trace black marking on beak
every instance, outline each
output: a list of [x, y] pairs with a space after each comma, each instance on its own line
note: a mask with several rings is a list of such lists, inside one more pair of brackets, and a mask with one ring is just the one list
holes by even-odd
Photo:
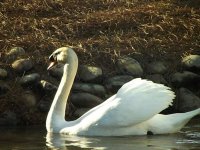
[[49, 70], [54, 66], [57, 64], [57, 54], [55, 53], [51, 54], [49, 57], [49, 61], [51, 62], [47, 69], [48, 70]]
[[52, 62], [53, 62], [57, 59], [56, 58], [55, 54], [53, 54], [49, 56], [49, 60]]

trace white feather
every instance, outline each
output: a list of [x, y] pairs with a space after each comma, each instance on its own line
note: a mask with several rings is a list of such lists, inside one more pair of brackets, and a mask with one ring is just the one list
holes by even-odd
[[47, 131], [50, 132], [81, 135], [90, 136], [112, 136], [135, 135], [145, 135], [149, 130], [155, 134], [173, 133], [178, 131], [194, 116], [200, 113], [200, 109], [185, 113], [168, 115], [160, 115], [159, 113], [173, 103], [172, 102], [175, 96], [174, 92], [172, 92], [170, 88], [160, 84], [153, 83], [153, 82], [138, 78], [131, 81], [123, 85], [116, 94], [111, 97], [105, 101], [101, 104], [93, 108], [86, 113], [75, 121], [65, 121], [64, 118], [65, 112], [65, 108], [70, 90], [72, 86], [78, 65], [78, 61], [77, 57], [75, 53], [72, 49], [68, 48], [61, 48], [56, 51], [56, 54], [59, 54], [59, 58], [63, 58], [62, 62], [66, 60], [69, 62], [69, 65], [66, 64], [64, 68], [64, 73], [62, 79], [48, 115], [46, 123]]

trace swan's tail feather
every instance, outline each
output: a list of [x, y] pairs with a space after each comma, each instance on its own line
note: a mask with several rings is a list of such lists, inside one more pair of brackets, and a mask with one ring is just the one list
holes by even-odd
[[198, 109], [184, 113], [179, 113], [167, 115], [161, 115], [159, 114], [154, 117], [149, 121], [150, 125], [150, 126], [149, 130], [155, 133], [156, 134], [176, 133], [177, 132], [183, 128], [190, 120], [192, 118], [197, 115], [200, 115], [200, 108], [198, 108]]
[[196, 109], [198, 110], [198, 114], [200, 115], [200, 108]]
[[184, 113], [182, 114], [186, 114], [189, 118], [190, 116], [193, 117], [197, 115], [200, 115], [200, 108], [196, 109], [195, 110]]
[[180, 128], [182, 128], [195, 116], [200, 115], [200, 108], [196, 109], [195, 110], [184, 113], [173, 114], [175, 115], [173, 116], [177, 115], [177, 121], [178, 122], [174, 121], [174, 125], [177, 126], [178, 130], [177, 128], [178, 131], [182, 129]]

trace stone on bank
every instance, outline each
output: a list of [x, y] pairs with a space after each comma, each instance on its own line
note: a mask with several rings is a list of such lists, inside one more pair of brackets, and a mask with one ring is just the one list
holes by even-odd
[[29, 91], [25, 91], [22, 95], [22, 99], [21, 100], [26, 107], [27, 108], [31, 108], [35, 107], [37, 103], [37, 99], [33, 92]]
[[200, 98], [194, 94], [194, 93], [189, 90], [185, 88], [180, 88], [178, 94], [178, 108], [177, 108], [180, 112], [184, 112], [191, 111], [195, 109], [200, 108]]
[[19, 59], [15, 61], [12, 63], [12, 68], [17, 72], [22, 73], [29, 70], [33, 68], [34, 64], [32, 60], [30, 59]]
[[101, 68], [92, 66], [82, 65], [84, 66], [80, 66], [78, 70], [78, 76], [80, 79], [81, 80], [85, 82], [91, 82], [89, 83], [93, 82], [98, 83], [102, 81], [102, 78], [103, 72]]
[[189, 71], [185, 71], [183, 72], [177, 72], [173, 74], [171, 80], [172, 84], [176, 87], [183, 87], [194, 86], [194, 87], [196, 86], [199, 81], [200, 83], [200, 75], [197, 74]]
[[25, 50], [21, 47], [13, 47], [7, 54], [6, 52], [6, 56], [7, 60], [12, 61], [18, 58], [19, 57], [26, 55], [25, 54]]
[[108, 78], [105, 82], [105, 86], [109, 92], [111, 92], [116, 93], [119, 89], [120, 88], [126, 83], [132, 80], [133, 78], [134, 80], [134, 77], [129, 75], [116, 75], [118, 76], [114, 76], [110, 78]]
[[162, 76], [164, 75], [158, 74], [155, 74], [151, 75], [147, 75], [146, 77], [147, 79], [152, 81], [156, 83], [165, 84], [163, 85], [168, 85], [168, 84], [164, 77]]
[[134, 77], [141, 77], [143, 74], [143, 70], [139, 62], [136, 60], [132, 58], [128, 57], [121, 57], [123, 58], [119, 58], [117, 61], [117, 65], [119, 70], [122, 74], [128, 75], [132, 75]]
[[0, 80], [0, 95], [5, 94], [10, 90], [10, 86], [5, 82]]
[[190, 70], [200, 70], [200, 55], [191, 55], [187, 56], [182, 59], [182, 63], [184, 67]]
[[55, 85], [47, 81], [43, 80], [42, 79], [39, 83], [40, 88], [43, 88], [41, 89], [47, 92], [56, 91], [58, 87]]
[[33, 74], [29, 74], [22, 77], [21, 78], [19, 82], [22, 86], [30, 86], [36, 84], [39, 80], [40, 79], [40, 75], [37, 73], [31, 73]]
[[96, 106], [102, 103], [103, 101], [102, 99], [96, 96], [89, 93], [85, 93], [82, 92], [78, 93], [73, 93], [70, 98], [71, 101], [73, 105], [79, 108], [91, 108]]
[[88, 83], [74, 83], [72, 89], [73, 91], [84, 92], [90, 93], [101, 97], [105, 97], [106, 91], [104, 87], [104, 86], [98, 84]]
[[3, 112], [0, 117], [0, 126], [16, 126], [20, 121], [16, 114], [16, 113], [13, 112], [8, 110], [8, 111]]
[[147, 65], [147, 72], [149, 72], [151, 74], [163, 74], [167, 71], [167, 67], [166, 66], [163, 62], [159, 61], [154, 61], [156, 62], [152, 62]]
[[8, 76], [8, 72], [4, 69], [0, 68], [0, 79], [4, 79]]

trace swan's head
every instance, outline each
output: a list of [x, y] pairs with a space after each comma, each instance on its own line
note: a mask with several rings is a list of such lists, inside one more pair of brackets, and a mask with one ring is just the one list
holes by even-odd
[[71, 48], [65, 47], [61, 47], [63, 48], [60, 48], [54, 51], [49, 57], [50, 62], [51, 62], [48, 68], [46, 69], [48, 70], [50, 69], [58, 63], [65, 63], [63, 64], [67, 63], [69, 55], [72, 53], [74, 53], [74, 52]]

